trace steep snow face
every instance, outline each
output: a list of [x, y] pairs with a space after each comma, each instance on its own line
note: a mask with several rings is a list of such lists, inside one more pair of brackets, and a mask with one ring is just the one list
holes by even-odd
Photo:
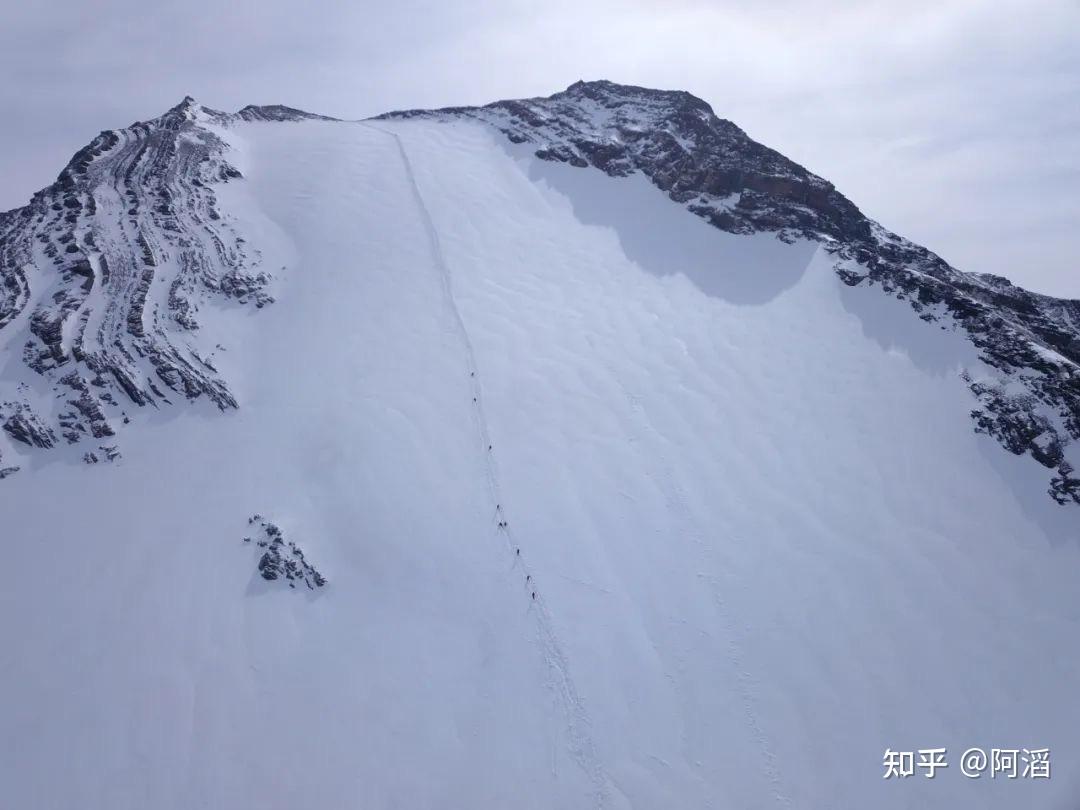
[[960, 272], [929, 251], [890, 232], [868, 218], [828, 182], [752, 139], [732, 123], [715, 116], [707, 103], [685, 92], [655, 90], [600, 81], [580, 82], [550, 97], [496, 102], [483, 107], [389, 113], [387, 119], [479, 120], [501, 131], [515, 144], [528, 144], [538, 158], [583, 167], [593, 166], [616, 178], [641, 172], [674, 201], [724, 231], [743, 234], [768, 232], [787, 242], [800, 237], [821, 242], [835, 259], [835, 268], [848, 286], [876, 286], [904, 301], [924, 320], [962, 328], [994, 374], [982, 379], [965, 377], [979, 407], [970, 410], [977, 430], [993, 436], [1011, 453], [1029, 456], [1050, 471], [1048, 494], [1060, 504], [1080, 504], [1080, 479], [1071, 475], [1080, 459], [1066, 448], [1080, 436], [1080, 302], [1060, 300], [1018, 289], [1004, 278]]
[[[971, 382], [995, 378], [968, 332], [937, 303], [922, 321], [906, 303], [837, 274], [867, 269], [800, 234], [728, 233], [687, 212], [640, 173], [616, 177], [544, 159], [482, 122], [423, 119], [345, 123], [267, 114], [192, 123], [216, 137], [219, 157], [243, 175], [213, 185], [220, 220], [275, 274], [272, 307], [201, 306], [200, 328], [217, 346], [213, 364], [239, 408], [131, 408], [120, 463], [88, 467], [69, 455], [9, 445], [20, 472], [0, 482], [9, 576], [1, 593], [0, 776], [13, 806], [38, 808], [343, 807], [1052, 807], [1072, 786], [1067, 764], [1080, 760], [1080, 710], [1070, 693], [1080, 673], [1078, 633], [1076, 517], [1046, 497], [1043, 470], [971, 429]], [[1050, 748], [1057, 771], [1051, 781], [964, 779], [956, 757], [969, 747]], [[883, 751], [947, 747], [950, 767], [933, 779], [881, 780]], [[302, 559], [299, 577], [264, 578], [266, 553], [278, 573]]]

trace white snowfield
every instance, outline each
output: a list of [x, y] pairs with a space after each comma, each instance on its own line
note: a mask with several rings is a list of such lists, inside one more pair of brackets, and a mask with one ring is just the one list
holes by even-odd
[[[213, 359], [241, 403], [238, 410], [130, 408], [121, 462], [88, 466], [63, 453], [11, 456], [24, 470], [0, 484], [5, 578], [0, 603], [0, 806], [17, 810], [636, 808], [1061, 808], [1080, 791], [1080, 613], [1077, 517], [1045, 496], [1045, 471], [971, 429], [972, 398], [957, 370], [980, 371], [970, 344], [875, 289], [845, 287], [817, 243], [725, 234], [686, 212], [639, 175], [623, 179], [537, 159], [480, 124], [419, 121], [242, 123], [223, 132], [246, 179], [220, 186], [221, 208], [277, 276], [272, 307], [199, 313], [222, 346]], [[280, 525], [330, 582], [319, 591], [268, 586], [259, 576], [247, 518], [257, 512]], [[1050, 748], [1052, 779], [965, 778], [958, 760], [965, 748]], [[947, 748], [947, 769], [884, 780], [884, 751]]]

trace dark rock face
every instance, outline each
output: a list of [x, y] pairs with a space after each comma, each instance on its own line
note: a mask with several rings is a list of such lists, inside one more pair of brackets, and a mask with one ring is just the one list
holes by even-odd
[[256, 546], [265, 550], [258, 560], [258, 570], [261, 577], [268, 582], [280, 582], [293, 589], [299, 584], [306, 585], [310, 591], [326, 586], [327, 581], [305, 558], [303, 553], [296, 543], [286, 540], [282, 531], [277, 525], [264, 519], [261, 515], [256, 514], [249, 518], [249, 525], [257, 526], [261, 531], [255, 540], [250, 537], [243, 538], [245, 543], [254, 542]]
[[1026, 292], [1000, 277], [959, 272], [933, 253], [890, 232], [868, 218], [828, 182], [752, 139], [734, 124], [715, 116], [707, 103], [685, 92], [653, 90], [598, 81], [578, 83], [548, 98], [496, 102], [482, 107], [388, 113], [380, 118], [473, 119], [498, 129], [513, 143], [531, 145], [538, 158], [598, 169], [615, 177], [641, 172], [669, 197], [721, 230], [739, 234], [770, 232], [786, 242], [800, 237], [819, 241], [834, 258], [840, 281], [851, 286], [870, 285], [909, 303], [915, 315], [928, 322], [947, 321], [963, 331], [978, 350], [986, 374], [964, 376], [978, 407], [971, 409], [976, 431], [992, 436], [1011, 453], [1026, 455], [1056, 473], [1047, 492], [1059, 503], [1078, 503], [1079, 483], [1067, 458], [1068, 447], [1080, 437], [1080, 303]]

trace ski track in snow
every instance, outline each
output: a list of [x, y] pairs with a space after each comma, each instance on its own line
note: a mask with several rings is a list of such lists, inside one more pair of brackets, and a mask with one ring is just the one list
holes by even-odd
[[[482, 390], [474, 348], [454, 295], [451, 273], [444, 256], [436, 228], [425, 203], [404, 144], [399, 135], [365, 122], [359, 123], [394, 139], [402, 161], [404, 171], [426, 232], [448, 312], [451, 316], [464, 349], [474, 407], [473, 412], [486, 472], [488, 489], [493, 503], [497, 531], [502, 534], [507, 550], [526, 579], [525, 594], [534, 596], [529, 600], [537, 622], [537, 635], [544, 657], [552, 676], [552, 685], [566, 718], [569, 753], [593, 783], [595, 808], [607, 807], [610, 780], [596, 752], [591, 735], [588, 714], [572, 678], [568, 662], [553, 626], [550, 612], [540, 591], [507, 518], [507, 510], [501, 493], [497, 463], [484, 412]], [[555, 773], [554, 759], [551, 770]]]

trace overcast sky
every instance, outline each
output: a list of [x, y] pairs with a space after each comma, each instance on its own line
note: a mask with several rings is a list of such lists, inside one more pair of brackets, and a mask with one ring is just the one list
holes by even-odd
[[756, 138], [830, 180], [867, 213], [885, 226], [931, 248], [960, 269], [997, 273], [1038, 291], [1080, 298], [1080, 0], [960, 0], [872, 2], [743, 0], [640, 2], [601, 1], [378, 3], [308, 0], [183, 0], [18, 3], [0, 0], [0, 100], [4, 113], [0, 136], [0, 209], [16, 207], [53, 179], [74, 152], [101, 130], [156, 116], [189, 93], [208, 106], [231, 111], [250, 103], [282, 103], [338, 117], [361, 118], [391, 109], [443, 106], [549, 94], [581, 78], [690, 90]]

